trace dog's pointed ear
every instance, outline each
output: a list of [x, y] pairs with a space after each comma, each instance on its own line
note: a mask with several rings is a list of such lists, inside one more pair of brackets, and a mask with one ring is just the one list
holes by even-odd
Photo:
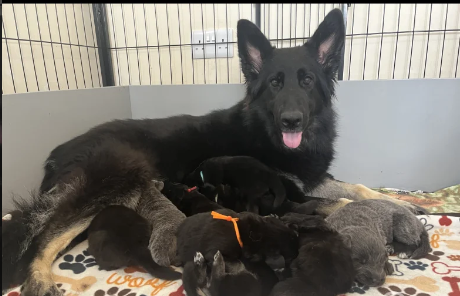
[[268, 58], [273, 53], [273, 48], [268, 40], [255, 24], [245, 19], [238, 20], [237, 29], [238, 49], [242, 70], [247, 82], [249, 82], [256, 79], [263, 65], [264, 60]]
[[342, 50], [344, 46], [345, 36], [345, 27], [342, 12], [338, 9], [334, 9], [328, 13], [323, 21], [319, 26], [310, 40], [305, 43], [305, 46], [310, 49], [328, 77], [334, 78], [337, 72], [340, 63]]

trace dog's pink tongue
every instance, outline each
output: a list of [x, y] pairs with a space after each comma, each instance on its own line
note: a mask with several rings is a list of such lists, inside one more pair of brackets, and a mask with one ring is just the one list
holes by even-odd
[[300, 145], [302, 137], [302, 132], [290, 133], [286, 133], [284, 132], [282, 133], [283, 137], [283, 141], [286, 146], [290, 148], [296, 148]]

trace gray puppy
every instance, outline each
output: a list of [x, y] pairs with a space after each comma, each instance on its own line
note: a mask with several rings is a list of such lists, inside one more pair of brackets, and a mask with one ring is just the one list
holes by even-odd
[[162, 181], [152, 180], [152, 184], [146, 193], [142, 195], [136, 210], [140, 215], [152, 224], [153, 228], [149, 243], [149, 248], [154, 261], [161, 266], [168, 266], [173, 265], [177, 266], [182, 265], [176, 254], [177, 252], [177, 245], [176, 232], [180, 224], [186, 217], [175, 205], [161, 193], [161, 191], [165, 185]]
[[351, 246], [353, 262], [357, 273], [356, 279], [361, 283], [370, 286], [379, 286], [384, 283], [386, 275], [392, 273], [392, 268], [388, 262], [388, 255], [396, 251], [399, 257], [416, 259], [424, 256], [431, 250], [427, 231], [417, 217], [406, 208], [387, 200], [371, 199], [350, 203], [334, 212], [326, 220], [330, 226], [339, 232]]

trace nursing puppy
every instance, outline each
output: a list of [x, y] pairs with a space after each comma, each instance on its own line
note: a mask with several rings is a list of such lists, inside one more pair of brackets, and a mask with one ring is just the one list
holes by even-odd
[[204, 290], [206, 295], [217, 296], [231, 296], [235, 295], [246, 296], [257, 296], [268, 295], [278, 280], [274, 272], [264, 262], [254, 263], [237, 260], [233, 261], [225, 260], [220, 252], [221, 251], [217, 251], [212, 262], [207, 262], [201, 253], [197, 251], [193, 262], [189, 262], [184, 266], [183, 282], [186, 293], [190, 296], [198, 295], [197, 288]]
[[143, 218], [134, 211], [123, 206], [114, 205], [108, 207], [99, 213], [92, 221], [88, 229], [88, 252], [95, 257], [96, 262], [102, 270], [112, 270], [127, 266], [141, 266], [152, 275], [161, 279], [168, 280], [175, 280], [181, 278], [181, 273], [174, 271], [168, 267], [161, 266], [154, 262], [148, 247], [152, 228], [148, 221]]
[[217, 251], [220, 251], [226, 260], [238, 260], [242, 258], [254, 261], [263, 261], [269, 257], [283, 256], [286, 262], [290, 263], [297, 255], [298, 249], [298, 240], [295, 232], [287, 227], [278, 219], [271, 217], [261, 217], [255, 214], [247, 212], [237, 213], [228, 209], [216, 210], [217, 213], [240, 219], [236, 222], [242, 244], [242, 247], [238, 241], [235, 228], [232, 222], [219, 219], [214, 219], [211, 213], [202, 213], [186, 218], [180, 226], [177, 233], [178, 252], [180, 260], [184, 263], [191, 262], [197, 252], [201, 252], [208, 262], [212, 262]]
[[[199, 192], [198, 188], [190, 188], [186, 185], [180, 183], [176, 183], [168, 181], [164, 181], [164, 187], [162, 193], [181, 211], [188, 217], [198, 213], [208, 212], [219, 209], [224, 208], [218, 204]], [[217, 192], [213, 186], [212, 192]], [[213, 194], [214, 197], [217, 193]]]
[[389, 200], [364, 200], [350, 203], [334, 212], [326, 220], [331, 226], [351, 242], [353, 262], [357, 273], [356, 280], [367, 286], [379, 286], [383, 284], [388, 273], [388, 254], [396, 250], [401, 258], [419, 259], [431, 251], [428, 234], [423, 225], [414, 214], [407, 209], [390, 201]]
[[293, 296], [297, 295], [322, 296], [334, 296], [348, 292], [353, 283], [355, 274], [351, 257], [351, 251], [339, 233], [331, 229], [321, 216], [311, 216], [295, 213], [288, 213], [280, 219], [290, 227], [297, 230], [299, 234], [299, 254], [295, 260], [290, 264], [290, 270], [292, 277], [278, 283], [274, 288], [270, 295], [277, 296]]
[[152, 257], [156, 263], [162, 266], [168, 266], [173, 265], [178, 266], [182, 263], [177, 258], [177, 245], [176, 232], [181, 222], [185, 219], [185, 215], [168, 199], [161, 192], [164, 186], [164, 182], [153, 180], [148, 193], [143, 195], [142, 196], [136, 208], [136, 212], [148, 221], [153, 227], [153, 228], [150, 238], [149, 247]]
[[192, 186], [196, 185], [201, 186], [208, 183], [214, 186], [223, 185], [228, 185], [237, 189], [246, 201], [246, 210], [258, 214], [261, 201], [267, 193], [271, 193], [275, 197], [271, 206], [275, 209], [280, 206], [286, 197], [285, 189], [281, 180], [274, 171], [258, 160], [252, 157], [242, 156], [224, 157], [216, 157], [208, 159], [201, 163], [186, 179], [187, 185]]

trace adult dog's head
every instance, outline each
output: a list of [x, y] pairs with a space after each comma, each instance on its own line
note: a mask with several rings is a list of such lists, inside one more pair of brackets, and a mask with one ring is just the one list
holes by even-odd
[[323, 129], [322, 123], [334, 116], [331, 107], [331, 100], [334, 95], [334, 85], [344, 43], [345, 31], [343, 18], [340, 10], [334, 8], [325, 18], [311, 38], [302, 46], [278, 49], [273, 48], [268, 40], [254, 24], [247, 20], [240, 20], [237, 27], [238, 35], [238, 47], [242, 70], [246, 80], [247, 88], [247, 95], [244, 108], [250, 115], [246, 120], [254, 120], [255, 118], [265, 126], [269, 136], [274, 144], [287, 149], [300, 149], [313, 139], [316, 130]]

